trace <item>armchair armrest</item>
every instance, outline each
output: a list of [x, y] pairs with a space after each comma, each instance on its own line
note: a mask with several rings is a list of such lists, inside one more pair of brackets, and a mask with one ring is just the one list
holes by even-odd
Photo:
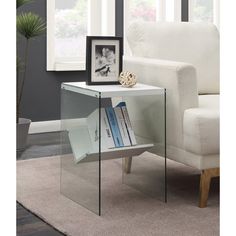
[[171, 61], [140, 57], [126, 56], [124, 58], [124, 69], [132, 72], [136, 74], [138, 78], [138, 82], [147, 84], [166, 88], [166, 97], [167, 105], [166, 103], [167, 113], [167, 144], [175, 146], [183, 149], [183, 117], [185, 109], [191, 108], [198, 107], [198, 94], [196, 72], [195, 68], [190, 64], [179, 62]]

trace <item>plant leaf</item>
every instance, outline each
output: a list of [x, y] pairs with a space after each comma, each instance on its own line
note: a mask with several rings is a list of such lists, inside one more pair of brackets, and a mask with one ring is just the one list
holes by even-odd
[[39, 16], [33, 13], [29, 12], [27, 13], [21, 13], [21, 14], [17, 16], [17, 31], [27, 39], [33, 38], [34, 37], [39, 36], [45, 33], [46, 25], [43, 19]]
[[17, 0], [17, 4], [16, 2], [17, 6], [17, 8], [21, 7], [22, 5], [27, 4], [33, 1], [31, 0]]

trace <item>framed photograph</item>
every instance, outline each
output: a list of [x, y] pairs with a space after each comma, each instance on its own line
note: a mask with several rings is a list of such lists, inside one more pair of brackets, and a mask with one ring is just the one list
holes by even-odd
[[119, 75], [122, 70], [123, 41], [121, 37], [113, 37], [91, 36], [87, 36], [86, 65], [86, 69], [88, 74], [87, 85], [98, 85], [115, 84], [119, 84], [118, 79]]

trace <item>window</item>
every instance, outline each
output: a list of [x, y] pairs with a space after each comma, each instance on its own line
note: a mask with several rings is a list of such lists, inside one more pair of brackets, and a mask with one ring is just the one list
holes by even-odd
[[219, 27], [219, 0], [189, 0], [189, 21], [196, 22], [209, 22], [213, 23], [217, 26]]
[[115, 0], [47, 0], [47, 70], [54, 70], [58, 71], [71, 70], [85, 70], [86, 42], [86, 35], [106, 35], [115, 36]]
[[136, 20], [151, 21], [180, 21], [181, 19], [181, 0], [126, 0], [125, 3], [125, 24], [126, 26]]
[[[147, 21], [181, 21], [181, 0], [125, 0], [125, 29], [134, 21], [138, 20]], [[129, 51], [128, 46], [126, 41], [125, 44], [125, 50], [126, 54], [129, 54]]]

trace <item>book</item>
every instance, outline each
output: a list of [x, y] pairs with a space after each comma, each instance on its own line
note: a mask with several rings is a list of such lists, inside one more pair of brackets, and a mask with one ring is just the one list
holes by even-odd
[[105, 109], [112, 133], [114, 142], [116, 147], [122, 147], [124, 146], [120, 132], [116, 117], [113, 107], [106, 107]]
[[136, 137], [135, 136], [130, 120], [128, 112], [126, 105], [126, 103], [125, 102], [121, 102], [115, 107], [120, 107], [122, 111], [123, 116], [124, 118], [128, 133], [131, 145], [137, 145]]
[[[101, 143], [102, 149], [108, 149], [113, 148], [116, 146], [115, 145], [110, 127], [108, 119], [106, 113], [105, 108], [101, 108]], [[87, 123], [88, 129], [93, 147], [94, 150], [97, 150], [99, 146], [99, 110], [97, 109], [89, 115], [87, 119]]]
[[114, 110], [116, 117], [120, 132], [124, 146], [131, 146], [130, 138], [129, 137], [125, 122], [124, 117], [122, 112], [121, 107], [114, 107]]

